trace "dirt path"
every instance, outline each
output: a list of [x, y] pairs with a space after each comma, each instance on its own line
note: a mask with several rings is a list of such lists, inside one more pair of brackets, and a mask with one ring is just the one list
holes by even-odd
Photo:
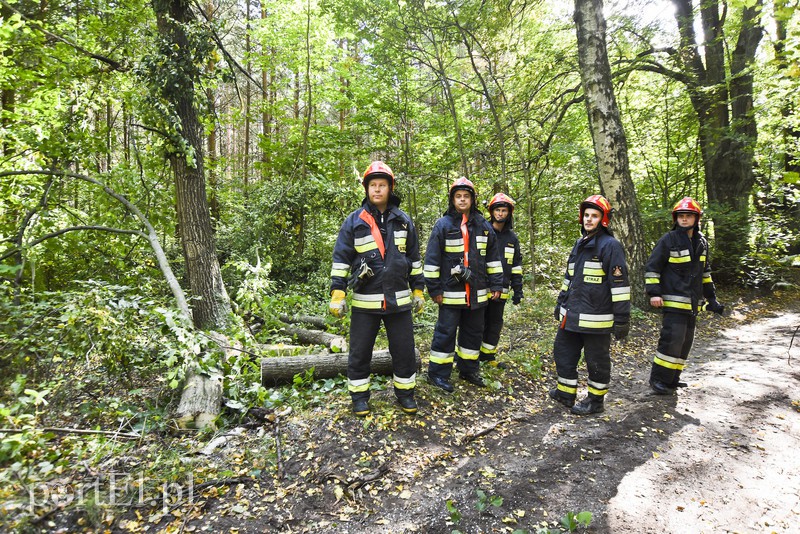
[[794, 366], [787, 365], [789, 342], [800, 321], [798, 312], [767, 316], [755, 322], [721, 332], [717, 343], [698, 346], [693, 355], [695, 363], [688, 374], [691, 385], [676, 402], [665, 402], [663, 411], [687, 422], [664, 443], [658, 456], [648, 460], [625, 475], [607, 508], [607, 527], [612, 532], [794, 532], [800, 531], [800, 464], [797, 452], [800, 448], [800, 424], [797, 411], [800, 350], [793, 349]]
[[[551, 357], [543, 356], [542, 380], [534, 380], [521, 358], [508, 371], [484, 370], [494, 387], [479, 390], [455, 378], [456, 393], [445, 394], [420, 380], [417, 395], [421, 412], [413, 418], [400, 413], [389, 390], [372, 392], [373, 414], [363, 420], [351, 416], [346, 395], [332, 395], [325, 404], [297, 414], [281, 425], [279, 469], [201, 490], [190, 505], [150, 519], [140, 512], [114, 525], [117, 532], [166, 531], [256, 532], [539, 533], [555, 527], [567, 513], [592, 512], [591, 525], [581, 533], [656, 533], [797, 532], [800, 518], [800, 433], [798, 380], [800, 376], [800, 346], [792, 349], [793, 365], [787, 365], [789, 342], [800, 321], [800, 303], [794, 297], [740, 305], [744, 314], [726, 318], [702, 317], [699, 336], [683, 378], [690, 384], [676, 398], [651, 395], [646, 385], [657, 334], [657, 316], [647, 316], [636, 324], [630, 339], [614, 347], [613, 383], [604, 415], [575, 417], [546, 396], [553, 381]], [[268, 428], [256, 428], [238, 435], [227, 448], [201, 460], [205, 464], [237, 466], [259, 461], [247, 455], [273, 451]], [[553, 325], [512, 314], [507, 325], [507, 343], [548, 356], [550, 347], [540, 345]]]

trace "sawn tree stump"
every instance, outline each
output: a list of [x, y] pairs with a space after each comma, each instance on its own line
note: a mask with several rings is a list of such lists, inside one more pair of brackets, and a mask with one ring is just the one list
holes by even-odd
[[[324, 353], [306, 355], [269, 358], [261, 358], [261, 383], [267, 387], [291, 383], [295, 375], [304, 373], [309, 369], [314, 368], [314, 379], [332, 378], [341, 374], [346, 376], [348, 357], [347, 353]], [[373, 374], [384, 375], [392, 375], [391, 357], [388, 350], [373, 351], [371, 370]], [[419, 350], [415, 349], [416, 367], [419, 371], [421, 362]]]

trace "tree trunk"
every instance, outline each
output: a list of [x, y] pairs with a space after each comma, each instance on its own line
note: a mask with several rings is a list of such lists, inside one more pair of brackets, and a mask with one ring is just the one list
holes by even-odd
[[[170, 49], [187, 51], [177, 58], [165, 57], [166, 68], [174, 69], [174, 85], [162, 88], [162, 94], [180, 121], [180, 133], [189, 150], [176, 146], [170, 158], [175, 182], [177, 216], [186, 268], [192, 294], [195, 298], [192, 315], [194, 326], [200, 329], [225, 329], [231, 310], [230, 301], [221, 276], [205, 189], [204, 152], [201, 126], [195, 104], [195, 84], [198, 74], [193, 64], [179, 61], [191, 56], [192, 44], [185, 29], [195, 21], [188, 0], [153, 0], [159, 34], [170, 45]], [[221, 377], [199, 375], [192, 365], [188, 372], [187, 381], [177, 412], [178, 421], [185, 425], [193, 420], [195, 426], [202, 428], [215, 419], [221, 408]]]
[[[349, 356], [345, 353], [335, 354], [324, 353], [300, 356], [265, 358], [261, 359], [261, 384], [267, 387], [291, 383], [295, 375], [302, 374], [313, 368], [314, 379], [332, 378], [341, 375], [346, 375]], [[373, 351], [371, 370], [372, 374], [387, 376], [392, 375], [392, 367], [391, 356], [388, 350]], [[417, 371], [421, 366], [421, 361], [419, 351], [415, 349]]]
[[[698, 46], [694, 28], [694, 12], [691, 0], [673, 0], [681, 43], [679, 58], [685, 77], [679, 78], [686, 86], [700, 126], [699, 137], [704, 166], [709, 206], [714, 222], [714, 234], [717, 251], [713, 261], [720, 278], [730, 280], [736, 277], [743, 257], [748, 251], [749, 229], [749, 200], [755, 181], [753, 171], [753, 156], [757, 135], [757, 128], [753, 111], [753, 78], [751, 68], [757, 48], [763, 34], [760, 19], [763, 3], [759, 0], [751, 7], [742, 8], [739, 34], [735, 48], [725, 47], [724, 20], [720, 15], [719, 1], [713, 0], [701, 1], [700, 14], [703, 31], [702, 43]], [[730, 57], [730, 63], [726, 67], [726, 57]]]
[[613, 89], [606, 47], [606, 25], [602, 10], [602, 0], [575, 0], [575, 20], [577, 29], [579, 62], [588, 116], [603, 194], [607, 197], [616, 211], [612, 226], [625, 249], [628, 257], [632, 302], [641, 309], [646, 305], [645, 300], [643, 270], [647, 255], [644, 246], [644, 239], [638, 201], [630, 174], [627, 150], [627, 143]]

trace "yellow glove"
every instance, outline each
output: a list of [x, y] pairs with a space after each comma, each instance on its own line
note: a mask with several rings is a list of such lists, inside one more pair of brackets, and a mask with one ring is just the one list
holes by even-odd
[[345, 299], [345, 292], [341, 290], [333, 290], [331, 293], [331, 300], [329, 306], [329, 310], [331, 314], [338, 318], [343, 317], [347, 312], [347, 307]]
[[420, 289], [415, 289], [413, 292], [412, 311], [416, 314], [420, 313], [423, 309], [425, 300], [423, 291]]

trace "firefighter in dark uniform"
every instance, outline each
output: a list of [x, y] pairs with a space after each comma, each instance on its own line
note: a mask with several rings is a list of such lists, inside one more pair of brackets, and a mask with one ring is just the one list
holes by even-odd
[[403, 412], [415, 414], [418, 408], [414, 398], [416, 379], [416, 361], [412, 319], [412, 310], [420, 312], [424, 304], [423, 293], [424, 283], [416, 229], [410, 217], [399, 209], [400, 199], [394, 193], [395, 178], [389, 166], [380, 161], [374, 161], [364, 172], [362, 182], [367, 195], [361, 206], [347, 217], [341, 228], [334, 248], [331, 275], [331, 293], [330, 312], [338, 318], [346, 313], [345, 295], [348, 288], [353, 292], [349, 338], [350, 346], [347, 375], [353, 413], [359, 417], [369, 414], [370, 382], [370, 367], [374, 343], [382, 321], [385, 328], [392, 360], [394, 391]]
[[439, 305], [438, 318], [432, 340], [428, 373], [428, 382], [450, 393], [454, 389], [450, 379], [454, 360], [462, 379], [480, 387], [485, 386], [479, 371], [479, 357], [485, 317], [484, 313], [489, 300], [498, 300], [502, 292], [502, 267], [494, 230], [476, 208], [476, 192], [471, 180], [461, 177], [450, 186], [448, 211], [434, 225], [426, 249], [424, 272], [425, 282], [431, 299]]
[[[550, 397], [571, 409], [574, 414], [585, 415], [604, 411], [604, 399], [609, 387], [611, 367], [610, 354], [611, 332], [617, 340], [626, 337], [629, 329], [630, 303], [630, 288], [624, 250], [621, 245], [611, 234], [608, 228], [612, 209], [607, 199], [600, 195], [592, 195], [579, 205], [582, 237], [578, 239], [569, 256], [567, 269], [554, 313], [559, 325], [554, 344], [554, 357], [557, 373], [557, 387], [550, 390]], [[576, 405], [578, 381], [577, 367], [581, 354], [583, 350], [588, 372], [588, 395]]]
[[512, 303], [518, 305], [523, 298], [522, 275], [522, 257], [519, 240], [513, 229], [513, 211], [516, 201], [503, 193], [497, 193], [491, 200], [488, 205], [492, 226], [496, 233], [503, 269], [503, 287], [500, 299], [489, 301], [485, 314], [485, 321], [483, 337], [481, 345], [479, 361], [501, 368], [506, 368], [505, 364], [496, 360], [497, 347], [503, 325], [503, 316], [506, 303], [510, 296], [511, 289], [513, 289]]
[[708, 242], [700, 231], [701, 206], [690, 197], [685, 197], [675, 205], [672, 212], [673, 229], [659, 239], [645, 266], [645, 278], [646, 290], [652, 306], [663, 310], [662, 327], [649, 381], [652, 390], [658, 395], [673, 395], [677, 388], [687, 386], [680, 378], [693, 342], [697, 312], [703, 308], [722, 315], [724, 306], [717, 301], [715, 287], [711, 277]]

